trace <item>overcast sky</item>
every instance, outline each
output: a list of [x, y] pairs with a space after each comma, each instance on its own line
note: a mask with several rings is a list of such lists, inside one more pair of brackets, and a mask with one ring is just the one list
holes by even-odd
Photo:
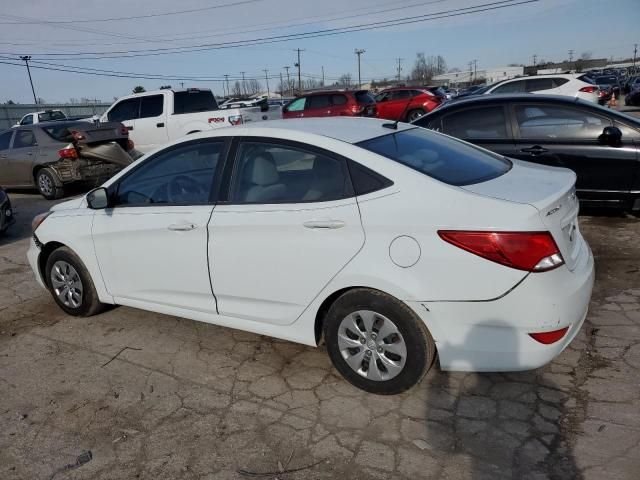
[[[639, 42], [640, 0], [545, 0], [484, 12], [336, 35], [233, 48], [211, 49], [211, 44], [263, 38], [424, 16], [493, 3], [497, 0], [213, 0], [117, 0], [101, 1], [79, 0], [22, 0], [15, 2], [3, 1], [0, 8], [0, 62], [14, 62], [18, 55], [31, 54], [35, 60], [49, 63], [50, 68], [68, 68], [95, 69], [170, 76], [219, 78], [225, 75], [264, 78], [263, 68], [276, 78], [288, 64], [295, 73], [296, 48], [302, 48], [302, 73], [319, 77], [323, 66], [328, 82], [345, 73], [357, 76], [356, 48], [366, 49], [362, 59], [362, 79], [393, 77], [396, 73], [397, 57], [403, 58], [403, 72], [409, 73], [417, 52], [445, 57], [448, 67], [466, 68], [470, 60], [477, 59], [479, 68], [531, 62], [531, 55], [538, 54], [538, 61], [568, 59], [568, 50], [573, 48], [575, 57], [588, 50], [596, 57], [630, 57], [633, 53], [633, 44]], [[149, 80], [92, 76], [33, 68], [32, 73], [37, 95], [49, 102], [60, 102], [83, 97], [107, 100], [129, 93], [136, 84], [151, 90], [165, 84], [180, 85], [178, 80]], [[0, 63], [0, 101], [32, 102], [32, 96], [25, 67]], [[77, 52], [124, 52], [152, 50], [165, 53], [162, 49], [206, 45], [204, 51], [123, 58], [78, 59]], [[185, 86], [208, 87], [222, 94], [221, 82], [185, 81]], [[162, 15], [185, 10], [197, 11]], [[271, 79], [272, 89], [278, 81]], [[57, 57], [44, 54], [64, 54]]]

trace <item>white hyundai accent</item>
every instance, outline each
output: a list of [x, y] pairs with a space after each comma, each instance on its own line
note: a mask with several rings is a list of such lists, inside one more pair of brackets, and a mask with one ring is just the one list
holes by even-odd
[[437, 353], [442, 370], [499, 371], [534, 369], [558, 356], [579, 331], [587, 312], [594, 276], [593, 256], [578, 227], [573, 172], [510, 160], [444, 135], [410, 125], [360, 118], [321, 118], [267, 122], [189, 136], [143, 157], [95, 191], [56, 206], [34, 220], [34, 234], [27, 257], [39, 281], [66, 313], [79, 316], [94, 315], [106, 304], [124, 305], [253, 332], [314, 346], [324, 341], [335, 367], [349, 382], [371, 393], [392, 394], [406, 390], [419, 381], [430, 368]]

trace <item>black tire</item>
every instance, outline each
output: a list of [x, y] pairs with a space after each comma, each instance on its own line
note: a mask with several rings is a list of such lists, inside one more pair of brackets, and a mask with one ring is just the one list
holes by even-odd
[[42, 168], [36, 173], [35, 182], [40, 193], [45, 199], [52, 200], [62, 198], [64, 194], [64, 189], [51, 169], [47, 168]]
[[[432, 366], [436, 351], [435, 344], [423, 321], [404, 303], [380, 291], [362, 288], [349, 290], [334, 302], [327, 313], [324, 323], [324, 337], [329, 355], [334, 366], [354, 386], [371, 393], [385, 395], [397, 394], [409, 389], [418, 383]], [[399, 332], [406, 347], [406, 358], [403, 368], [396, 376], [386, 380], [372, 380], [355, 371], [343, 358], [338, 341], [341, 322], [352, 313], [367, 310], [383, 316], [392, 322]]]
[[[82, 317], [88, 317], [99, 313], [105, 306], [99, 300], [94, 284], [88, 271], [77, 255], [70, 249], [66, 247], [61, 247], [52, 252], [47, 260], [45, 268], [45, 276], [46, 282], [54, 299], [60, 308], [70, 315]], [[69, 275], [75, 282], [76, 273], [80, 283], [80, 288], [81, 294], [75, 296], [80, 298], [79, 305], [66, 304], [58, 297], [54, 283], [62, 278], [53, 271], [55, 267], [61, 268], [65, 264], [70, 265], [75, 272]]]
[[406, 120], [409, 124], [410, 123], [416, 120], [427, 113], [424, 110], [420, 109], [413, 109], [407, 113]]

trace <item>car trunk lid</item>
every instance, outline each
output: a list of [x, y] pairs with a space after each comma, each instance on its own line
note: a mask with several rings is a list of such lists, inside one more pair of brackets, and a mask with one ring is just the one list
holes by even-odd
[[513, 202], [531, 205], [537, 209], [543, 223], [552, 235], [568, 268], [573, 271], [577, 263], [583, 241], [579, 228], [577, 219], [579, 207], [575, 192], [575, 186], [576, 174], [570, 170], [548, 167], [517, 160], [513, 160], [513, 166], [511, 170], [500, 177], [487, 181], [462, 187], [466, 190], [481, 195]]

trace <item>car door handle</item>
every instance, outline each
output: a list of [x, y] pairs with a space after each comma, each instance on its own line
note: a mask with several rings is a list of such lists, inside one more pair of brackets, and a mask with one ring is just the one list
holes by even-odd
[[134, 129], [134, 127], [132, 126], [126, 126], [127, 130], [129, 131], [133, 131]]
[[160, 122], [162, 123], [158, 123], [157, 122], [156, 127], [161, 128], [165, 126], [164, 122]]
[[548, 150], [540, 146], [535, 145], [529, 148], [524, 148], [520, 150], [521, 152], [525, 153], [529, 153], [532, 155], [537, 155], [542, 154], [546, 152], [548, 152]]
[[172, 231], [189, 231], [193, 230], [197, 228], [197, 225], [190, 223], [180, 223], [176, 224], [173, 224], [168, 226], [167, 228]]
[[304, 227], [312, 229], [338, 229], [343, 227], [346, 225], [345, 222], [338, 220], [311, 220], [303, 223]]

